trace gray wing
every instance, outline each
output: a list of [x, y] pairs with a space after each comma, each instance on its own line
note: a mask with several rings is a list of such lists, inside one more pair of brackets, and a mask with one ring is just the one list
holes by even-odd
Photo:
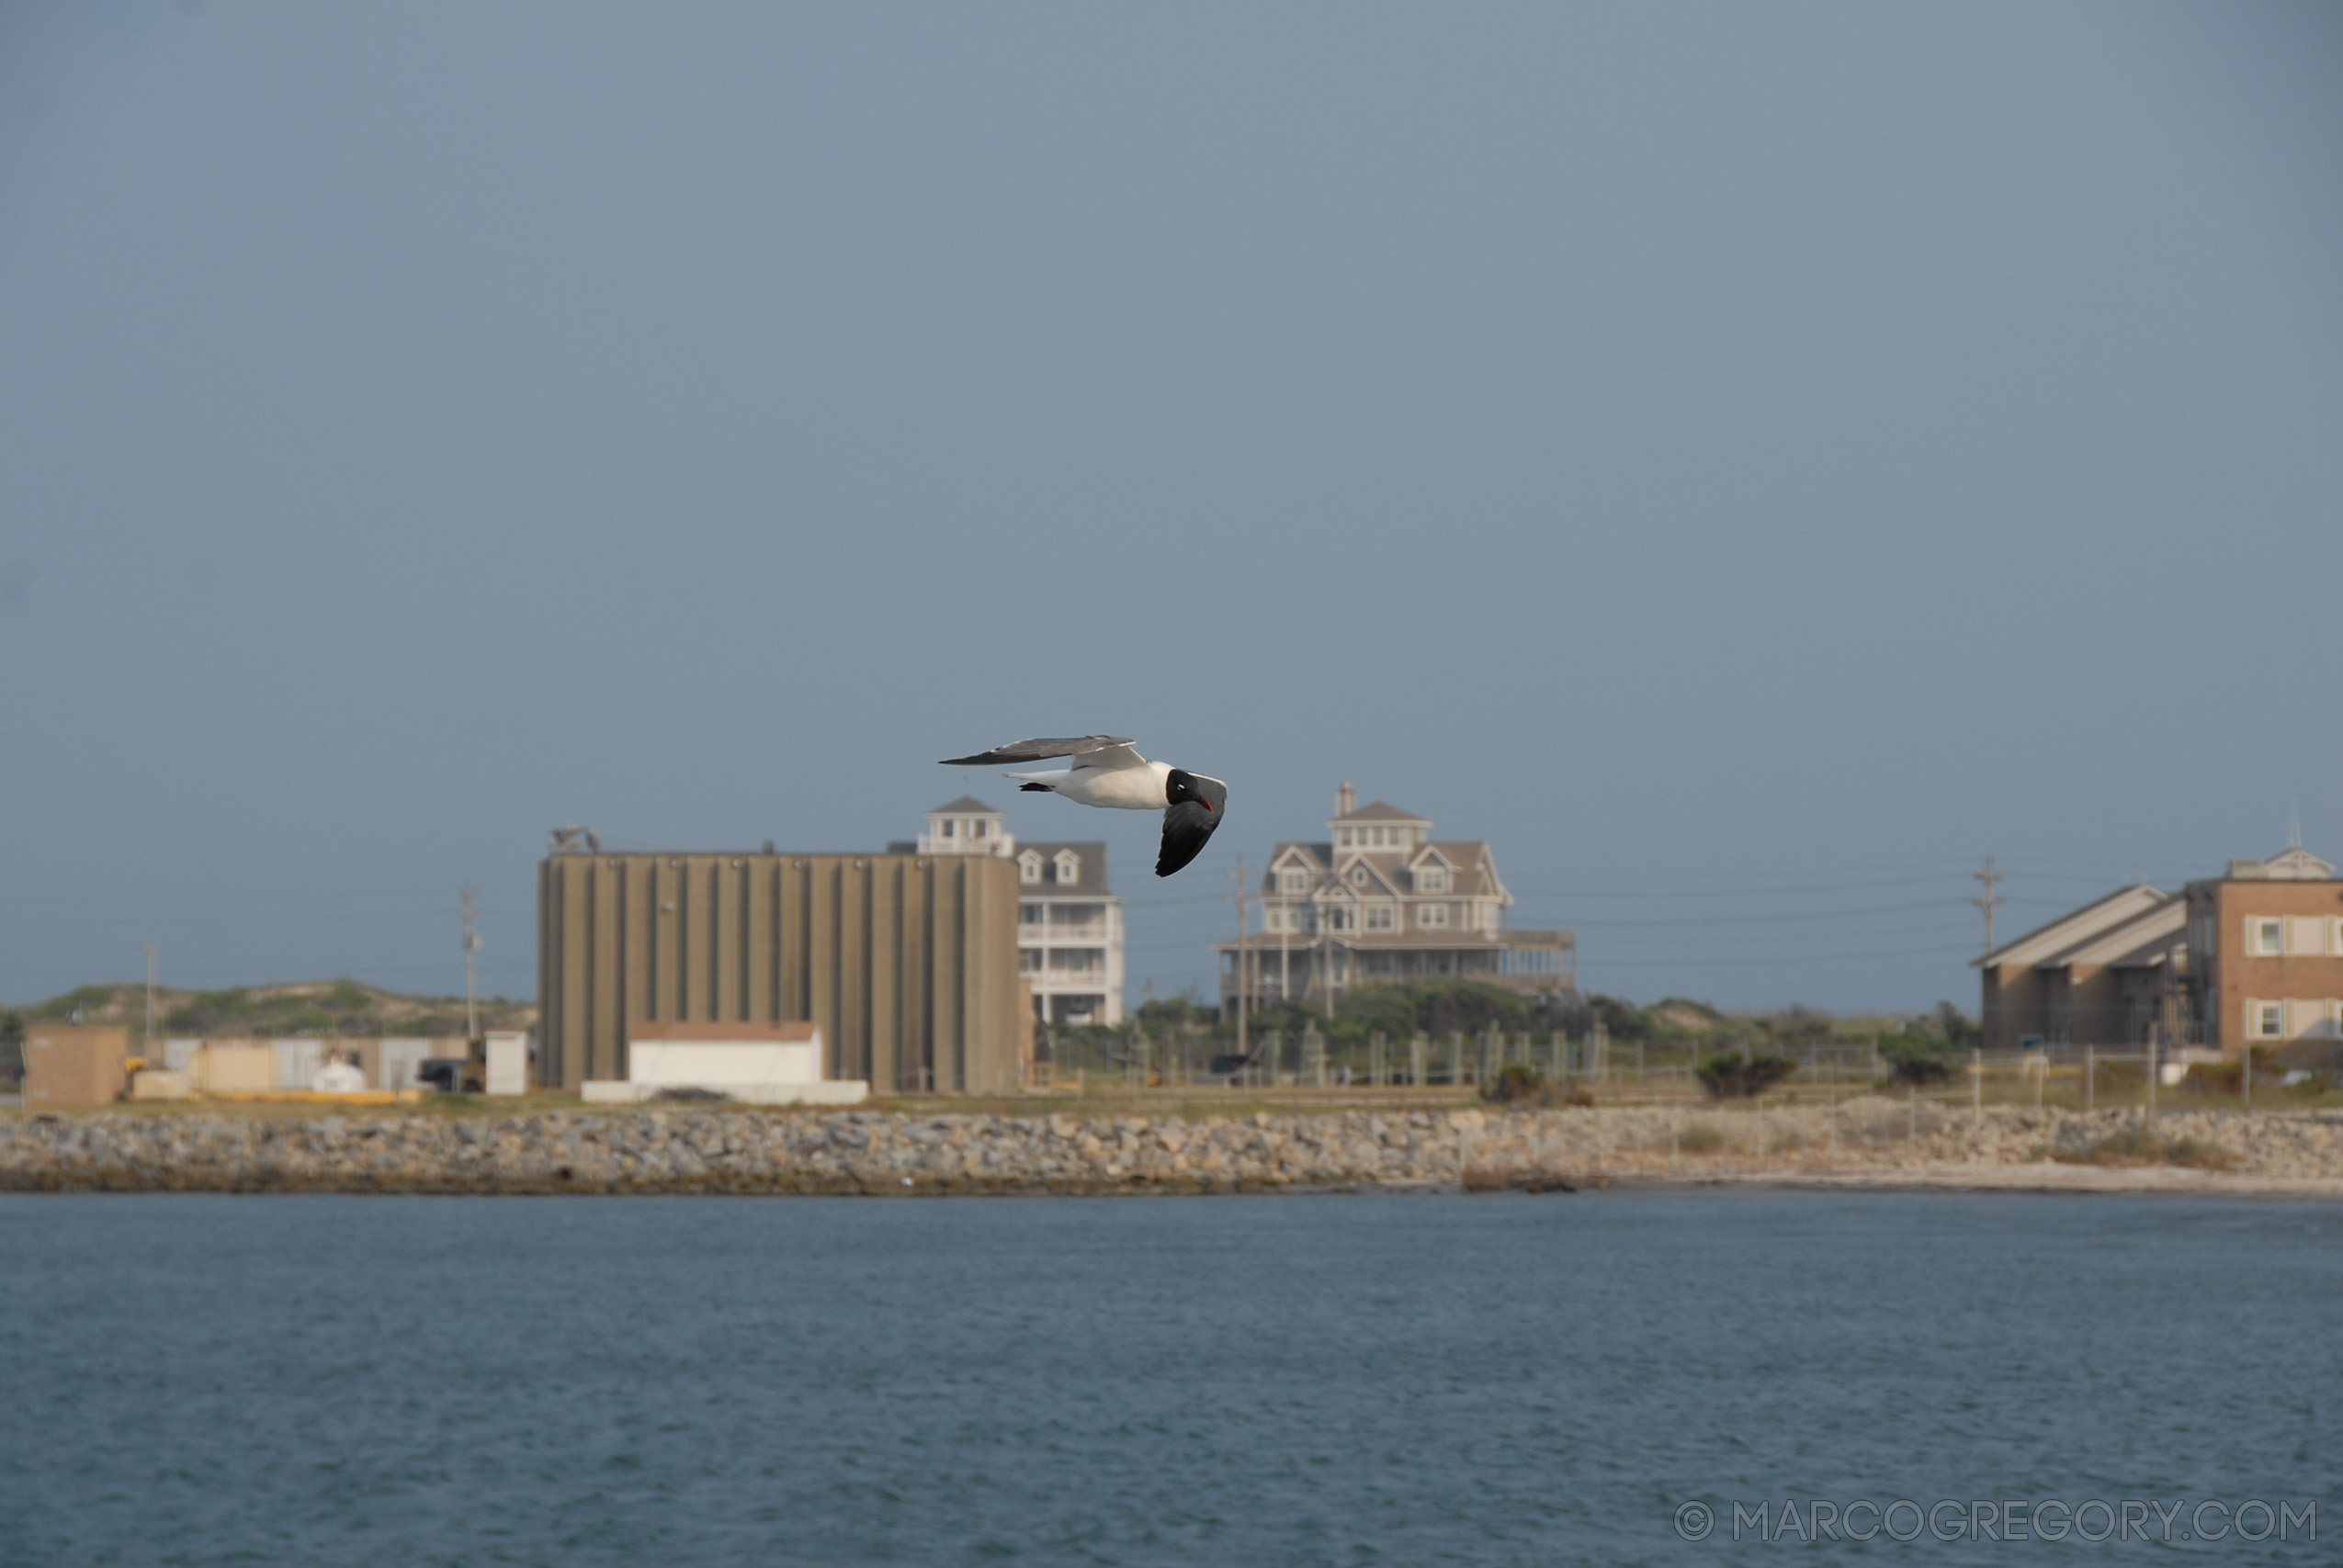
[[1172, 806], [1165, 811], [1158, 863], [1154, 872], [1160, 878], [1172, 875], [1190, 863], [1203, 849], [1225, 815], [1227, 789], [1221, 782], [1195, 774], [1194, 785], [1209, 799], [1210, 805], [1190, 799]]
[[1087, 736], [1069, 739], [1033, 739], [1007, 744], [979, 754], [956, 759], [943, 759], [943, 765], [984, 765], [1031, 761], [1067, 756], [1077, 756], [1091, 750], [1130, 744], [1129, 739], [1106, 736]]
[[[1103, 744], [1077, 752], [1074, 766], [1081, 770], [1104, 771], [1147, 766], [1146, 761], [1128, 742], [1114, 744]], [[1096, 738], [1103, 741], [1109, 738]]]

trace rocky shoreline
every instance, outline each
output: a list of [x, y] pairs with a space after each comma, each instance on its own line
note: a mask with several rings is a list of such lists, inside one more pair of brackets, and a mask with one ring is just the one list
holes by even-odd
[[1387, 1111], [1239, 1117], [908, 1115], [878, 1111], [824, 1113], [689, 1109], [459, 1117], [341, 1114], [294, 1119], [227, 1113], [39, 1115], [0, 1121], [0, 1190], [164, 1190], [470, 1193], [1138, 1194], [1369, 1189], [1570, 1190], [1590, 1185], [1707, 1182], [2343, 1193], [2343, 1116], [2189, 1112], [2144, 1122], [2137, 1112], [1946, 1109], [1867, 1097], [1831, 1107], [1725, 1111], [1636, 1107], [1523, 1111]]

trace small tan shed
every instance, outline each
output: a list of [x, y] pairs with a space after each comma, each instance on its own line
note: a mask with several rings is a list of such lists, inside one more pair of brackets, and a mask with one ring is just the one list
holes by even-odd
[[28, 1027], [24, 1046], [25, 1072], [24, 1102], [28, 1110], [86, 1109], [108, 1105], [123, 1097], [128, 1086], [129, 1030], [119, 1027], [37, 1024]]
[[193, 1055], [190, 1073], [192, 1089], [198, 1094], [268, 1092], [277, 1087], [277, 1055], [270, 1042], [251, 1039], [208, 1040]]

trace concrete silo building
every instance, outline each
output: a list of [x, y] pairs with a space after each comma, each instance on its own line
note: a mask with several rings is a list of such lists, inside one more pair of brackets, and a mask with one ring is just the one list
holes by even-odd
[[997, 1092], [1020, 1086], [1031, 1057], [1033, 1006], [1018, 970], [1018, 869], [1009, 861], [980, 855], [739, 852], [606, 852], [588, 834], [563, 832], [539, 867], [539, 1083], [546, 1089], [575, 1089], [587, 1079], [626, 1078], [628, 1032], [643, 1021], [816, 1022], [821, 1030], [827, 1077], [868, 1079], [875, 1092]]

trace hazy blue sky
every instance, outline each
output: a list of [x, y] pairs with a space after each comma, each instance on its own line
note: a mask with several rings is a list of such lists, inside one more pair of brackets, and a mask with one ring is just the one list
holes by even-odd
[[[575, 819], [626, 848], [876, 848], [969, 786], [1031, 836], [1105, 837], [1131, 908], [1133, 991], [1205, 981], [1236, 859], [1320, 830], [1341, 780], [1494, 844], [1522, 925], [1574, 924], [1591, 989], [1842, 1009], [1975, 1002], [1976, 857], [2001, 857], [2007, 933], [2136, 874], [2174, 880], [2281, 846], [2292, 802], [2311, 848], [2343, 855], [2335, 596], [2343, 570], [2343, 9], [2303, 5], [812, 6], [8, 5], [0, 27], [0, 998], [140, 974], [148, 941], [181, 985], [350, 975], [407, 988], [459, 988], [457, 888], [481, 888], [491, 989], [532, 992], [534, 868], [551, 826]], [[1152, 879], [1153, 819], [1028, 796], [933, 761], [1020, 736], [1094, 730], [1230, 781], [1229, 825], [1187, 874]]]

